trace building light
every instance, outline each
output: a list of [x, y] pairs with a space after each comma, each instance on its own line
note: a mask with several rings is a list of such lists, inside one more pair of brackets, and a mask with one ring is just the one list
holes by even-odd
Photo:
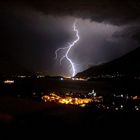
[[121, 94], [122, 99], [123, 98], [123, 94]]
[[46, 76], [42, 75], [37, 75], [37, 78], [44, 78]]
[[65, 80], [62, 78], [60, 78], [60, 80]]
[[88, 95], [93, 96], [95, 97], [96, 95], [96, 93], [93, 88], [92, 92], [89, 92]]
[[117, 106], [115, 109], [117, 112], [119, 110]]
[[122, 110], [123, 106], [123, 105], [120, 106]]
[[85, 107], [87, 105], [85, 104], [81, 104], [80, 107]]
[[139, 111], [139, 107], [137, 106], [135, 106], [135, 110], [138, 111]]
[[14, 82], [14, 80], [6, 80], [5, 79], [4, 84], [13, 84]]
[[19, 75], [16, 77], [21, 78], [26, 78], [26, 76], [24, 75]]
[[113, 105], [115, 105], [115, 102], [112, 102]]
[[34, 97], [36, 94], [36, 92], [33, 92]]

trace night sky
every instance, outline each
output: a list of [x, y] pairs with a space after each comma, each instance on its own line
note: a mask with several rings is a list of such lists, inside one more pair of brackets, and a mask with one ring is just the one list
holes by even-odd
[[[32, 72], [41, 72], [47, 75], [56, 75], [71, 76], [71, 68], [68, 61], [64, 60], [60, 66], [59, 60], [55, 60], [55, 50], [61, 47], [65, 47], [76, 38], [72, 28], [75, 18], [77, 21], [77, 28], [79, 32], [80, 38], [79, 42], [71, 49], [69, 56], [75, 64], [76, 73], [84, 70], [92, 66], [108, 62], [119, 57], [136, 48], [140, 45], [139, 38], [140, 40], [140, 9], [139, 11], [140, 4], [139, 0], [132, 0], [134, 1], [126, 0], [121, 1], [105, 0], [93, 0], [95, 1], [88, 0], [84, 1], [80, 0], [76, 0], [76, 2], [73, 0], [43, 0], [28, 1], [20, 0], [4, 0], [0, 2], [0, 39], [1, 37], [0, 46], [0, 62], [1, 68], [0, 72], [2, 73], [27, 71]], [[59, 59], [63, 54], [58, 54]]]

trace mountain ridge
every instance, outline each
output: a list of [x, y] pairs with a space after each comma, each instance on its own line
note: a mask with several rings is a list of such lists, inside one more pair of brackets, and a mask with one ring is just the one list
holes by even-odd
[[107, 74], [111, 74], [118, 73], [128, 75], [140, 75], [140, 60], [139, 62], [140, 58], [140, 47], [139, 47], [134, 50], [121, 57], [107, 63], [101, 64], [97, 66], [94, 66], [82, 72], [78, 73], [77, 73], [75, 77], [81, 77], [85, 78], [99, 75], [103, 74], [103, 75]]

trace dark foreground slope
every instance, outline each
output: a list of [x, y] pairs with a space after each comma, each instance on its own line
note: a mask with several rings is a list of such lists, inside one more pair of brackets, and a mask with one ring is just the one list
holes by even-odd
[[37, 135], [41, 140], [42, 138], [49, 139], [58, 138], [65, 139], [74, 139], [75, 137], [80, 138], [84, 138], [84, 137], [88, 138], [104, 136], [105, 139], [114, 134], [114, 136], [119, 136], [124, 133], [128, 135], [128, 133], [132, 134], [132, 130], [136, 132], [137, 128], [140, 124], [139, 118], [140, 114], [138, 113], [128, 113], [130, 112], [125, 113], [117, 112], [119, 113], [99, 112], [93, 107], [85, 108], [81, 108], [74, 106], [67, 106], [56, 104], [44, 103], [36, 102], [26, 99], [22, 99], [11, 97], [0, 97], [1, 104], [0, 111], [0, 122], [1, 138], [4, 139], [9, 137], [10, 139], [14, 138], [18, 138], [18, 139], [22, 138], [27, 139], [30, 137], [33, 139], [37, 138]]

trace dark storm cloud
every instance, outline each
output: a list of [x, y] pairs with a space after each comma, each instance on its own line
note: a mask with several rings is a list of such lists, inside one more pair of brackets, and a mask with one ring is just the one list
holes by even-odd
[[139, 20], [140, 20], [140, 11], [139, 9], [140, 5], [140, 1], [138, 0], [93, 0], [68, 0], [24, 0], [6, 0], [7, 4], [8, 2], [9, 1], [9, 6], [12, 2], [13, 3], [30, 6], [34, 8], [47, 14], [60, 15], [69, 15], [86, 18], [90, 18], [91, 20], [103, 22], [102, 21], [110, 22], [114, 24], [124, 24], [129, 22], [133, 22]]
[[129, 39], [134, 39], [138, 41], [139, 42], [140, 42], [139, 38], [140, 34], [140, 27], [139, 23], [135, 22], [137, 23], [131, 24], [130, 24], [127, 26], [125, 26], [123, 32], [121, 31], [114, 34], [114, 37], [121, 38], [125, 38], [123, 37], [127, 38], [126, 37]]
[[[80, 36], [80, 40], [76, 46], [72, 49], [69, 55], [74, 62], [76, 67], [76, 73], [85, 69], [89, 66], [103, 63], [114, 59], [119, 57], [132, 50], [139, 46], [140, 32], [140, 28], [139, 24], [140, 18], [140, 9], [139, 11], [140, 2], [137, 0], [130, 1], [130, 0], [119, 1], [105, 0], [96, 0], [92, 1], [88, 0], [84, 1], [80, 0], [57, 0], [37, 0], [33, 1], [23, 0], [6, 0], [1, 3], [0, 30], [1, 30], [0, 39], [1, 37], [0, 57], [0, 61], [7, 64], [8, 61], [10, 64], [15, 63], [21, 64], [24, 68], [30, 71], [42, 71], [49, 74], [57, 74], [70, 75], [70, 67], [67, 62], [68, 61], [63, 60], [63, 65], [60, 65], [58, 60], [55, 60], [55, 50], [61, 47], [66, 47], [68, 42], [72, 42], [75, 38], [72, 26], [75, 18], [79, 20], [77, 24]], [[62, 55], [61, 53], [58, 57], [60, 58]], [[13, 62], [10, 61], [13, 59]]]
[[[58, 71], [62, 71], [61, 67], [60, 70], [56, 69], [55, 62], [54, 57], [55, 59], [55, 50], [59, 47], [65, 46], [68, 41], [72, 40], [71, 36], [73, 35], [71, 32], [72, 27], [71, 27], [73, 20], [70, 20], [63, 22], [62, 18], [57, 17], [47, 16], [42, 13], [26, 7], [21, 6], [19, 7], [9, 7], [8, 11], [3, 9], [3, 13], [1, 17], [1, 27], [0, 25], [1, 34], [0, 32], [1, 38], [1, 45], [0, 49], [1, 54], [0, 56], [1, 60], [0, 61], [6, 61], [5, 65], [7, 66], [7, 63], [16, 63], [20, 64], [26, 69], [31, 72], [42, 71], [46, 73], [49, 71], [49, 75], [50, 74], [54, 73], [55, 70]], [[11, 62], [11, 57], [13, 60], [13, 62]], [[13, 68], [11, 66], [11, 72]], [[66, 24], [67, 26], [64, 25]], [[53, 71], [52, 73], [50, 72]]]

